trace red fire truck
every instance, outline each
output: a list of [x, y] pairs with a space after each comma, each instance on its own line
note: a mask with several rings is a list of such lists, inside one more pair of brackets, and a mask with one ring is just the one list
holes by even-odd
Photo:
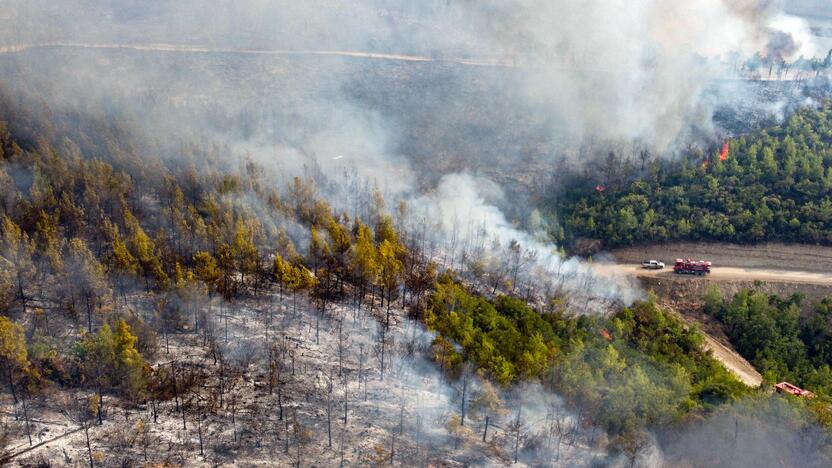
[[814, 397], [813, 393], [807, 390], [802, 389], [788, 382], [784, 381], [774, 385], [775, 390], [779, 393], [785, 393], [793, 395], [810, 399]]
[[689, 258], [685, 259], [679, 259], [675, 260], [674, 272], [677, 274], [684, 274], [705, 275], [710, 273], [712, 264], [710, 261], [702, 260], [693, 260]]

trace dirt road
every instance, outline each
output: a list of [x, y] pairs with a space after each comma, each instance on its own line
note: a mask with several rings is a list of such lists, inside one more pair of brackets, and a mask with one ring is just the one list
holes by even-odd
[[747, 385], [755, 388], [760, 386], [763, 380], [762, 375], [743, 357], [733, 349], [720, 323], [715, 319], [706, 315], [702, 310], [691, 310], [684, 307], [677, 307], [670, 301], [664, 305], [688, 325], [697, 327], [705, 340], [703, 347], [710, 352], [714, 358], [720, 362], [741, 381]]
[[213, 54], [268, 55], [279, 56], [325, 56], [344, 57], [411, 62], [440, 62], [471, 66], [494, 67], [507, 67], [512, 68], [516, 66], [513, 59], [493, 57], [472, 58], [441, 58], [428, 56], [375, 52], [332, 50], [302, 50], [256, 49], [213, 47], [161, 43], [133, 44], [62, 42], [36, 44], [20, 44], [0, 46], [0, 54], [7, 54], [18, 53], [32, 49], [78, 49], [123, 50], [176, 53]]
[[[772, 243], [751, 246], [720, 243], [697, 243], [687, 242], [625, 248], [613, 251], [612, 256], [616, 262], [596, 263], [597, 270], [603, 274], [636, 277], [640, 279], [644, 287], [655, 291], [672, 303], [676, 301], [700, 301], [709, 284], [718, 284], [724, 293], [729, 296], [741, 289], [753, 287], [768, 293], [776, 293], [784, 296], [795, 293], [805, 294], [814, 300], [832, 295], [832, 247], [804, 245], [791, 245]], [[762, 377], [749, 362], [733, 350], [720, 326], [712, 323], [699, 312], [682, 308], [677, 310], [682, 318], [689, 324], [696, 324], [701, 330], [705, 340], [705, 348], [730, 371], [746, 384], [755, 388], [761, 384]], [[676, 275], [672, 270], [674, 259], [683, 256], [708, 259], [713, 262], [712, 273], [704, 278], [690, 275]], [[641, 261], [647, 259], [658, 259], [668, 264], [664, 270], [646, 270], [641, 267]]]
[[[617, 249], [610, 252], [618, 263], [640, 264], [644, 259], [658, 259], [671, 266], [674, 259], [682, 257], [704, 258], [714, 262], [714, 271], [719, 270], [729, 274], [725, 266], [751, 270], [770, 270], [792, 272], [810, 272], [828, 274], [832, 271], [832, 247], [798, 244], [767, 243], [755, 245], [743, 245], [713, 242], [676, 242], [678, 243], [658, 244]], [[799, 281], [805, 279], [800, 276], [785, 275]], [[747, 270], [733, 271], [737, 273], [745, 274]], [[764, 277], [769, 274], [761, 272]]]
[[752, 387], [758, 387], [762, 382], [762, 377], [760, 373], [756, 371], [752, 365], [735, 351], [721, 343], [708, 334], [703, 332], [702, 334], [705, 340], [705, 348], [712, 352], [712, 356], [723, 364], [727, 369], [733, 373], [744, 383]]
[[[792, 283], [822, 285], [832, 287], [832, 272], [823, 273], [819, 272], [778, 270], [761, 268], [746, 268], [722, 266], [715, 265], [707, 278], [712, 281], [729, 281], [733, 280], [754, 281], [769, 281], [785, 283]], [[670, 278], [695, 281], [701, 277], [689, 275], [678, 275], [672, 272], [672, 264], [661, 270], [647, 270], [642, 268], [640, 264], [606, 264], [599, 267], [603, 270], [616, 274], [641, 277], [647, 277]]]

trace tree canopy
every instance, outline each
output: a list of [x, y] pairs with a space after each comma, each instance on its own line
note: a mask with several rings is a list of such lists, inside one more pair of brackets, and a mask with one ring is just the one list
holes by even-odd
[[781, 125], [736, 138], [707, 152], [698, 149], [688, 150], [677, 160], [656, 160], [640, 169], [612, 154], [607, 164], [610, 169], [573, 178], [554, 198], [554, 207], [566, 233], [555, 232], [562, 240], [571, 241], [581, 237], [599, 239], [611, 247], [650, 242], [709, 239], [743, 243], [779, 241], [832, 244], [832, 102], [827, 101], [817, 109], [805, 108], [794, 113]]

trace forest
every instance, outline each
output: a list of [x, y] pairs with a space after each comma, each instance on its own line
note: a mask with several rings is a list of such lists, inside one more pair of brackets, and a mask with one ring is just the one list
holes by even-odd
[[[347, 355], [347, 327], [331, 304], [352, 304], [363, 322], [374, 316], [382, 326], [379, 371], [384, 382], [385, 352], [393, 354], [393, 343], [385, 334], [401, 317], [391, 314], [392, 304], [418, 306], [432, 286], [437, 269], [405, 241], [379, 193], [368, 190], [356, 212], [364, 218], [354, 218], [327, 205], [311, 177], [289, 179], [283, 188], [263, 179], [268, 172], [249, 159], [242, 158], [238, 167], [229, 168], [217, 148], [168, 159], [143, 152], [147, 149], [105, 118], [78, 126], [65, 113], [51, 120], [11, 110], [15, 105], [7, 100], [2, 113], [13, 123], [0, 125], [0, 261], [0, 365], [15, 422], [1, 426], [2, 457], [11, 456], [8, 442], [25, 433], [30, 447], [37, 441], [31, 410], [60, 410], [84, 429], [90, 466], [114, 463], [90, 440], [91, 426], [104, 424], [121, 407], [125, 414], [143, 407], [156, 423], [165, 407], [180, 415], [184, 430], [190, 417], [198, 415], [200, 453], [204, 453], [202, 427], [210, 418], [235, 419], [243, 376], [267, 379], [268, 395], [277, 394], [275, 409], [287, 426], [276, 433], [282, 447], [312, 441], [296, 410], [289, 419], [289, 393], [284, 387], [301, 386], [300, 358], [288, 343], [303, 340], [289, 331], [314, 316], [316, 345], [337, 321], [341, 370], [358, 350]], [[238, 335], [252, 307], [265, 311], [254, 318], [269, 325], [260, 343]], [[369, 364], [377, 358], [372, 343], [361, 347], [357, 386], [368, 393]], [[153, 438], [145, 427], [144, 460]], [[66, 403], [64, 396], [81, 400]], [[183, 356], [183, 346], [194, 354]], [[234, 442], [240, 443], [235, 425]]]
[[[0, 126], [0, 312], [0, 367], [14, 418], [1, 427], [2, 461], [40, 442], [42, 414], [62, 415], [85, 437], [82, 463], [97, 466], [141, 460], [183, 464], [197, 454], [212, 463], [228, 462], [247, 449], [256, 455], [265, 445], [277, 459], [302, 467], [312, 446], [329, 462], [381, 465], [416, 457], [428, 464], [432, 455], [464, 450], [469, 460], [526, 460], [533, 464], [573, 454], [575, 462], [618, 457], [634, 462], [651, 445], [651, 433], [705, 418], [744, 399], [759, 397], [702, 350], [702, 336], [650, 298], [604, 316], [568, 309], [568, 291], [550, 291], [542, 304], [522, 274], [520, 246], [508, 245], [509, 256], [474, 273], [441, 267], [430, 240], [408, 222], [405, 202], [390, 208], [380, 192], [361, 185], [341, 210], [328, 204], [324, 195], [328, 181], [313, 169], [278, 185], [265, 167], [245, 156], [230, 164], [220, 148], [190, 148], [170, 159], [161, 146], [153, 153], [106, 117], [79, 125], [71, 116], [35, 117], [6, 102], [1, 113], [9, 122]], [[423, 355], [438, 372], [436, 393], [448, 403], [438, 414], [415, 411], [423, 404]], [[512, 394], [513, 389], [535, 384], [544, 389], [545, 420], [534, 425], [522, 416], [537, 399]], [[358, 447], [350, 451], [345, 439], [349, 430], [380, 431], [376, 437], [353, 436]], [[426, 327], [427, 343], [422, 343], [408, 316]], [[15, 451], [7, 444], [24, 434], [27, 440]], [[788, 423], [806, 418], [799, 405]], [[152, 454], [159, 446], [168, 446], [165, 456]], [[124, 415], [123, 429], [111, 429]]]
[[825, 101], [816, 107], [805, 107], [791, 115], [780, 125], [726, 140], [707, 151], [691, 147], [675, 160], [658, 159], [644, 150], [635, 160], [623, 160], [613, 153], [592, 172], [588, 171], [568, 182], [563, 190], [552, 196], [549, 206], [554, 206], [561, 224], [550, 230], [555, 237], [574, 246], [579, 238], [599, 239], [608, 247], [677, 240], [716, 240], [740, 243], [775, 241], [832, 244], [832, 102]]
[[[750, 390], [701, 349], [702, 336], [657, 305], [654, 298], [624, 308], [608, 317], [572, 316], [558, 310], [541, 315], [516, 298], [502, 296], [493, 301], [473, 295], [450, 277], [443, 275], [430, 299], [424, 320], [429, 327], [440, 332], [433, 344], [435, 359], [448, 373], [458, 373], [463, 362], [473, 360], [490, 378], [502, 383], [538, 377], [578, 409], [624, 443], [631, 443], [642, 429], [669, 425], [690, 416], [750, 394]], [[457, 350], [452, 343], [458, 343], [461, 349]]]
[[748, 359], [762, 373], [766, 384], [774, 384], [785, 380], [812, 391], [816, 396], [811, 403], [817, 415], [829, 424], [829, 413], [827, 409], [832, 397], [832, 347], [832, 326], [829, 321], [832, 298], [826, 298], [812, 305], [807, 313], [801, 313], [803, 297], [798, 294], [785, 298], [749, 290], [741, 291], [728, 300], [723, 300], [717, 287], [712, 287], [705, 296], [706, 312], [724, 324], [727, 335], [738, 352]]

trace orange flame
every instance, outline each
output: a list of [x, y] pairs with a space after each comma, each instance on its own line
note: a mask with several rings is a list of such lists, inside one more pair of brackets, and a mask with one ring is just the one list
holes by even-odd
[[611, 334], [606, 330], [601, 330], [601, 333], [600, 333], [603, 338], [609, 341], [613, 340]]
[[720, 161], [726, 161], [729, 155], [729, 146], [727, 140], [723, 145], [720, 154], [720, 158], [719, 156]]
[[599, 192], [602, 192], [606, 190], [606, 187], [604, 185], [600, 185], [600, 184], [596, 186], [595, 190]]

